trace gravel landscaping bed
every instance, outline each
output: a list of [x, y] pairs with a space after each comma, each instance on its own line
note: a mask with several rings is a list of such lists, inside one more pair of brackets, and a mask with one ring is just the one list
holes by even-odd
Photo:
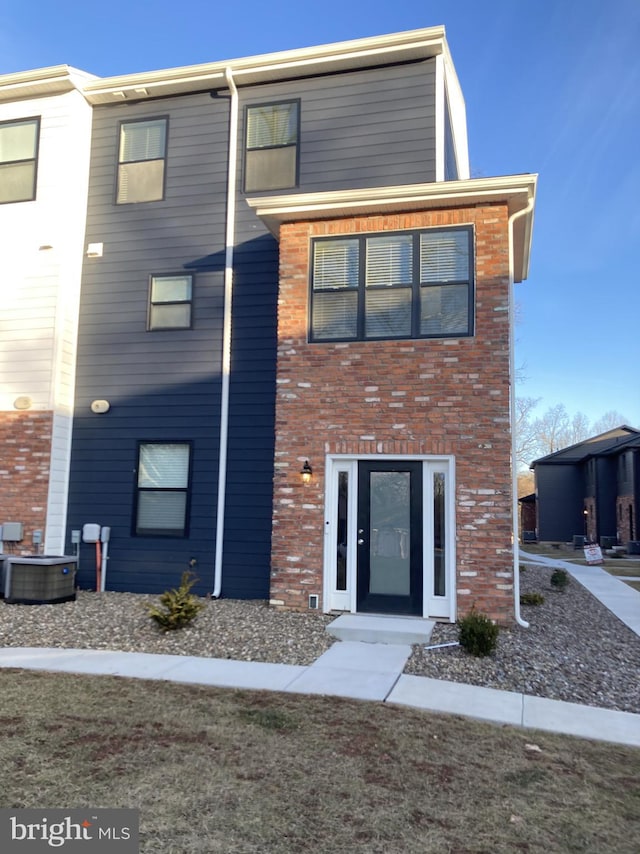
[[[549, 582], [551, 568], [531, 567], [521, 574], [521, 592], [540, 592], [546, 600], [540, 606], [522, 606], [522, 614], [531, 626], [500, 631], [497, 651], [492, 657], [475, 659], [458, 647], [431, 650], [415, 646], [404, 672], [631, 712], [640, 713], [640, 638], [573, 579], [564, 593], [553, 590]], [[158, 604], [158, 596], [110, 592], [102, 593], [79, 591], [77, 601], [55, 605], [25, 606], [0, 603], [0, 646], [102, 649], [211, 657], [305, 665], [319, 657], [333, 642], [324, 629], [334, 617], [315, 613], [290, 613], [269, 608], [265, 602], [209, 599], [192, 625], [175, 632], [162, 633], [147, 615], [146, 604]], [[449, 624], [437, 624], [430, 643], [457, 642], [457, 628]]]
[[[530, 624], [528, 629], [517, 626], [510, 630], [501, 630], [495, 654], [487, 658], [474, 658], [458, 647], [429, 650], [416, 646], [405, 668], [406, 673], [525, 693], [532, 695], [630, 712], [640, 713], [640, 638], [587, 591], [578, 581], [571, 579], [564, 593], [554, 590], [550, 584], [551, 568], [529, 566], [521, 575], [521, 592], [537, 592], [545, 596], [542, 606], [521, 606], [522, 617]], [[437, 624], [433, 632], [430, 644], [457, 641], [457, 628], [450, 624]]]

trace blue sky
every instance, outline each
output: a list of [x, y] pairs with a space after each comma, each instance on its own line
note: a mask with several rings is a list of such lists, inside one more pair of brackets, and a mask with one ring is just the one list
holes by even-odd
[[592, 421], [611, 409], [621, 412], [630, 424], [640, 428], [640, 266], [634, 254], [640, 249], [640, 6], [639, 0], [408, 0], [394, 4], [379, 0], [325, 0], [321, 5], [282, 0], [270, 2], [216, 3], [206, 0], [156, 1], [112, 0], [106, 7], [63, 0], [43, 3], [7, 4], [0, 12], [0, 74], [65, 63], [103, 77], [231, 58], [443, 24], [466, 100], [472, 177], [537, 172], [539, 177], [530, 279], [516, 288], [521, 318], [517, 332], [517, 359], [527, 377], [519, 386], [519, 395], [542, 398], [538, 412], [562, 402], [570, 413], [584, 412]]

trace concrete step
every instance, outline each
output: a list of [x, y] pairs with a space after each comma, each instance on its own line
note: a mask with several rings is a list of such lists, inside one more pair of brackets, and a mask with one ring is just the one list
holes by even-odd
[[434, 625], [434, 621], [412, 617], [402, 617], [359, 614], [343, 614], [327, 625], [326, 630], [329, 634], [342, 641], [353, 641], [369, 643], [390, 644], [425, 644], [429, 642]]

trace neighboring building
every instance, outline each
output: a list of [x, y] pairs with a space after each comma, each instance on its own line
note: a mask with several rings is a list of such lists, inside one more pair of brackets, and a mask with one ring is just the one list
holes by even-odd
[[[527, 277], [536, 182], [532, 174], [470, 180], [464, 104], [442, 27], [289, 52], [87, 82], [82, 90], [94, 113], [80, 316], [67, 541], [87, 521], [111, 527], [107, 589], [157, 593], [175, 584], [190, 565], [199, 579], [197, 590], [230, 597], [263, 598], [283, 607], [413, 614], [451, 620], [475, 605], [503, 623], [513, 619], [514, 514], [511, 419], [513, 361], [512, 284]], [[83, 548], [80, 584], [93, 584], [91, 552]]]
[[640, 431], [624, 425], [534, 461], [531, 465], [535, 472], [537, 503], [537, 531], [539, 540], [569, 542], [576, 536], [583, 536], [593, 543], [624, 545], [640, 539], [637, 514], [640, 503]]
[[91, 108], [82, 95], [82, 86], [93, 77], [66, 66], [56, 67], [0, 76], [0, 525], [11, 521], [23, 524], [22, 540], [11, 545], [18, 552], [32, 552], [34, 531], [42, 531], [44, 550], [60, 554], [65, 546], [67, 498], [74, 388], [75, 353], [82, 252], [86, 212], [91, 120]]

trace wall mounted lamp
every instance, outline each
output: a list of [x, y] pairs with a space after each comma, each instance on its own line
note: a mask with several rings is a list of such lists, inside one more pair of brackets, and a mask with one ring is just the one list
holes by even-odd
[[312, 473], [313, 473], [312, 468], [308, 460], [306, 460], [300, 472], [303, 481], [306, 485], [311, 481]]

